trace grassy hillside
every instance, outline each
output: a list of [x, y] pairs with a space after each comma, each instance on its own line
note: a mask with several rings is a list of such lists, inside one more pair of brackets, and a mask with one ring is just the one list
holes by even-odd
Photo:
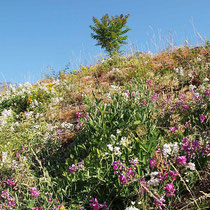
[[112, 210], [159, 209], [207, 209], [209, 205], [209, 143], [208, 139], [209, 131], [209, 98], [210, 94], [209, 85], [209, 45], [190, 49], [186, 46], [178, 48], [171, 52], [163, 52], [153, 55], [146, 53], [136, 53], [127, 57], [117, 56], [101, 61], [97, 65], [88, 67], [82, 66], [80, 70], [65, 74], [61, 72], [57, 78], [49, 78], [34, 85], [26, 83], [18, 87], [12, 87], [0, 94], [0, 209], [51, 209], [56, 210], [75, 209], [108, 209]]

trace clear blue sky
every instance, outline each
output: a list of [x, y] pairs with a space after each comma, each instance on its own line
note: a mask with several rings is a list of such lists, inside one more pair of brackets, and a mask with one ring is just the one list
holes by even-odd
[[128, 34], [130, 44], [125, 47], [128, 51], [132, 45], [140, 51], [150, 51], [155, 52], [157, 48], [166, 46], [166, 37], [172, 35], [175, 45], [184, 44], [184, 40], [188, 39], [191, 44], [196, 45], [199, 41], [198, 32], [209, 40], [210, 36], [210, 0], [0, 0], [0, 82], [9, 81], [16, 83], [21, 83], [27, 81], [34, 82], [41, 78], [42, 72], [48, 73], [49, 66], [56, 71], [63, 69], [70, 60], [72, 69], [81, 64], [89, 64], [94, 63], [94, 57], [104, 52], [99, 46], [95, 46], [96, 42], [90, 36], [91, 30], [89, 26], [92, 22], [92, 16], [99, 17], [107, 13], [111, 15], [122, 14], [131, 14], [127, 25], [132, 29]]

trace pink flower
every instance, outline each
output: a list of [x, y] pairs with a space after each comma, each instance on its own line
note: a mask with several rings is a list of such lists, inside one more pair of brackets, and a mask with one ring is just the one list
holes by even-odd
[[146, 104], [146, 100], [142, 100], [141, 103], [142, 104], [146, 105], [144, 104]]
[[33, 198], [40, 196], [39, 195], [39, 193], [36, 187], [32, 187], [31, 189], [30, 187], [30, 192]]
[[210, 90], [205, 90], [204, 95], [209, 96], [210, 96]]
[[186, 121], [185, 125], [184, 123], [185, 127], [189, 127], [191, 123], [189, 120], [187, 123]]
[[206, 118], [206, 116], [202, 114], [200, 117], [200, 120], [202, 124]]
[[8, 179], [7, 182], [8, 185], [10, 186], [14, 186], [15, 184], [16, 183], [12, 180]]
[[187, 105], [183, 105], [182, 107], [184, 110], [188, 110], [189, 108], [190, 107], [186, 104]]
[[89, 201], [90, 205], [91, 206], [92, 206], [94, 210], [98, 210], [102, 208], [102, 205], [98, 203], [98, 202], [96, 198], [93, 198]]
[[148, 80], [147, 81], [148, 87], [150, 87], [151, 86], [152, 80], [150, 79]]
[[80, 112], [76, 113], [77, 117], [80, 118], [78, 117], [83, 117], [82, 113], [78, 113]]
[[70, 173], [73, 174], [76, 170], [77, 172], [77, 168], [78, 169], [76, 165], [72, 164], [72, 166], [69, 166]]
[[[141, 178], [140, 181], [141, 185], [144, 186], [146, 186], [146, 182], [145, 178]], [[141, 192], [146, 193], [148, 191], [143, 187], [141, 188]]]
[[119, 177], [122, 184], [127, 184], [127, 182], [126, 175], [123, 174], [122, 173]]
[[162, 210], [162, 205], [164, 207], [165, 206], [164, 201], [165, 203], [165, 199], [161, 197], [162, 198], [156, 199], [155, 200], [155, 207], [156, 205], [155, 210]]
[[178, 172], [174, 171], [176, 172], [174, 172], [170, 170], [168, 174], [169, 174], [170, 177], [174, 180], [176, 180], [176, 178], [178, 174]]
[[175, 128], [177, 127], [172, 127], [168, 129], [172, 132], [170, 133], [175, 133], [177, 129]]
[[151, 158], [149, 162], [149, 166], [152, 170], [155, 166], [156, 167], [157, 162], [156, 162], [155, 158]]
[[129, 90], [126, 90], [125, 88], [124, 93], [127, 93], [129, 96]]
[[176, 159], [176, 160], [178, 164], [184, 164], [182, 165], [186, 164], [186, 160], [187, 162], [186, 156], [181, 156]]
[[173, 196], [174, 197], [175, 196], [174, 192], [175, 192], [174, 186], [171, 182], [170, 184], [166, 184], [166, 185], [165, 189], [164, 187], [166, 195], [169, 196]]

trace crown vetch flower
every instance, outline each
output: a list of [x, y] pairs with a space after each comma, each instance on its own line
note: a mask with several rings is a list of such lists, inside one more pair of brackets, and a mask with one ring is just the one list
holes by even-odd
[[127, 184], [127, 182], [126, 175], [122, 174], [118, 177], [120, 178], [120, 182], [123, 184]]
[[206, 116], [202, 114], [200, 117], [200, 120], [202, 124], [206, 118]]
[[150, 159], [149, 164], [149, 166], [152, 170], [155, 166], [156, 168], [157, 163], [154, 157]]
[[182, 165], [186, 164], [187, 158], [186, 160], [186, 156], [179, 156], [179, 158], [178, 156], [176, 160], [178, 164], [184, 164]]
[[174, 192], [175, 192], [174, 186], [171, 182], [170, 184], [166, 184], [166, 187], [164, 188], [165, 190], [165, 192], [167, 196], [171, 196], [174, 197], [175, 196]]

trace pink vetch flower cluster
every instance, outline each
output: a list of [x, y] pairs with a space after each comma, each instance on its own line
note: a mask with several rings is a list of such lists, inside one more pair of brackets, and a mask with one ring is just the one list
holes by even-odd
[[77, 164], [78, 165], [73, 164], [70, 166], [69, 167], [70, 173], [73, 174], [75, 172], [84, 168], [84, 161], [82, 161]]
[[58, 206], [53, 208], [53, 210], [60, 210], [60, 208], [64, 205], [61, 204], [59, 205]]
[[188, 110], [189, 108], [190, 107], [186, 104], [181, 107], [185, 110]]
[[9, 186], [14, 186], [15, 185], [15, 181], [9, 179], [8, 178], [7, 183]]
[[130, 180], [136, 180], [135, 178], [135, 174], [137, 166], [139, 163], [137, 159], [135, 159], [131, 158], [129, 161], [131, 165], [131, 167], [127, 167], [124, 165], [118, 160], [119, 161], [115, 161], [112, 163], [113, 171], [114, 169], [114, 174], [119, 174], [119, 178], [121, 183], [123, 184], [127, 184]]
[[105, 201], [104, 204], [102, 204], [98, 203], [97, 199], [96, 198], [93, 198], [89, 201], [89, 205], [94, 208], [92, 209], [95, 210], [104, 209], [109, 210], [109, 207], [108, 209], [107, 205]]
[[174, 189], [174, 187], [173, 183], [169, 183], [171, 184], [166, 184], [166, 187], [164, 188], [165, 190], [165, 194], [170, 197], [175, 197], [174, 191], [175, 193], [176, 189]]
[[206, 89], [204, 92], [205, 97], [206, 96], [210, 96], [210, 90]]
[[64, 205], [61, 204], [59, 205], [57, 205], [57, 206], [52, 209], [54, 210], [60, 210], [60, 208]]
[[37, 207], [33, 207], [32, 210], [41, 210], [45, 208], [42, 206], [41, 207], [35, 206]]
[[201, 116], [200, 114], [200, 120], [202, 124], [205, 120], [206, 118], [206, 116], [202, 114]]
[[173, 126], [174, 127], [170, 127], [169, 130], [172, 132], [170, 133], [175, 133], [177, 130], [177, 128]]
[[180, 165], [185, 165], [187, 160], [186, 156], [179, 156], [178, 158], [177, 156], [176, 162]]
[[33, 198], [35, 198], [39, 196], [39, 192], [36, 187], [32, 187], [31, 189], [30, 187], [30, 192]]
[[153, 103], [157, 100], [159, 99], [159, 97], [157, 93], [154, 93], [154, 95], [150, 95], [150, 99], [151, 99]]
[[155, 203], [155, 210], [162, 210], [162, 206], [163, 207], [167, 204], [163, 204], [165, 203], [165, 199], [162, 197], [158, 198], [156, 198], [155, 201], [154, 205]]
[[16, 206], [16, 204], [15, 199], [10, 196], [9, 192], [5, 190], [6, 191], [1, 191], [1, 196], [6, 202], [7, 200], [7, 207], [10, 209], [14, 209], [12, 208]]
[[124, 91], [124, 95], [125, 97], [130, 99], [133, 98], [138, 98], [139, 94], [138, 90], [137, 92], [132, 91], [134, 92], [130, 93], [130, 91], [126, 89]]
[[[182, 150], [186, 157], [188, 161], [189, 161], [196, 158], [196, 154], [201, 153], [202, 156], [207, 156], [209, 154], [210, 150], [209, 143], [205, 144], [206, 145], [199, 144], [201, 143], [197, 140], [191, 141], [188, 137], [184, 137], [182, 142], [181, 144]], [[179, 160], [178, 161], [179, 163]]]
[[148, 86], [148, 88], [150, 88], [152, 83], [152, 80], [150, 79], [146, 81], [146, 82]]
[[147, 101], [146, 100], [142, 100], [141, 103], [142, 104], [146, 105]]

